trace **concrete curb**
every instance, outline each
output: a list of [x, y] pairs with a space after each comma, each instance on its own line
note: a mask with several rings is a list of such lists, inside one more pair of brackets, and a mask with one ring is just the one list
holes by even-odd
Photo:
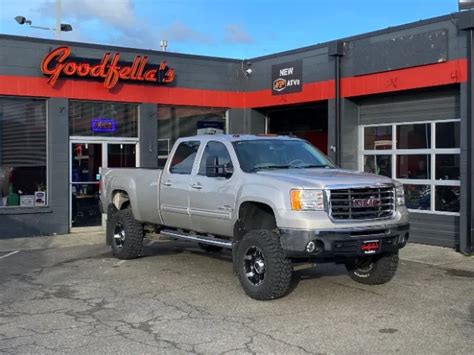
[[[76, 246], [105, 244], [105, 232], [100, 228], [83, 228], [66, 235], [37, 237], [6, 239], [0, 241], [0, 252], [9, 252], [23, 250], [47, 249], [71, 247]], [[400, 251], [400, 260], [420, 263], [448, 270], [457, 270], [466, 271], [474, 274], [474, 256], [466, 256], [456, 252], [452, 249], [413, 243], [410, 243]]]

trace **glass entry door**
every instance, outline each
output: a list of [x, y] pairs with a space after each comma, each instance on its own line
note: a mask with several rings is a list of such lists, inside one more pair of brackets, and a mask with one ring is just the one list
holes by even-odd
[[101, 225], [101, 215], [98, 204], [99, 198], [99, 191], [100, 169], [103, 164], [102, 143], [72, 143], [71, 150], [71, 223], [72, 227], [96, 226]]
[[102, 223], [102, 216], [99, 207], [99, 187], [101, 167], [109, 167], [118, 168], [133, 167], [137, 166], [137, 143], [94, 142], [79, 142], [75, 141], [71, 143], [71, 170], [70, 175], [71, 197], [71, 227], [79, 227], [100, 226]]

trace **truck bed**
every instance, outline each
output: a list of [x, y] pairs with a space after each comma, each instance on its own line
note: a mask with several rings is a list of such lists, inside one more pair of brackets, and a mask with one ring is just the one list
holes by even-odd
[[102, 189], [101, 200], [104, 210], [112, 201], [114, 191], [133, 191], [133, 194], [129, 194], [130, 202], [135, 219], [141, 222], [157, 224], [162, 224], [162, 219], [159, 210], [159, 194], [160, 192], [159, 185], [162, 173], [162, 169], [137, 168], [102, 168]]

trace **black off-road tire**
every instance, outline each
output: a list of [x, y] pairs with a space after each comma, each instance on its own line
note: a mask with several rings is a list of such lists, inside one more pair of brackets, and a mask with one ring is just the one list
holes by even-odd
[[[276, 299], [284, 296], [289, 293], [292, 275], [292, 266], [290, 260], [285, 257], [284, 252], [280, 244], [279, 236], [271, 231], [267, 230], [255, 230], [247, 233], [239, 243], [237, 253], [237, 260], [238, 274], [240, 282], [247, 295], [256, 300], [267, 300]], [[257, 285], [252, 282], [247, 275], [248, 262], [246, 256], [253, 248], [260, 250], [264, 260], [264, 266], [265, 270], [263, 280]]]
[[369, 285], [375, 285], [387, 283], [393, 278], [397, 271], [399, 260], [398, 252], [397, 253], [378, 255], [379, 256], [364, 257], [345, 264], [351, 279], [359, 283]]
[[143, 225], [136, 221], [133, 216], [132, 210], [128, 206], [128, 208], [118, 211], [111, 216], [111, 232], [113, 235], [119, 232], [120, 227], [124, 233], [124, 237], [122, 241], [120, 241], [112, 235], [112, 249], [113, 255], [120, 259], [133, 259], [138, 257], [142, 254], [144, 237]]
[[206, 244], [202, 243], [198, 243], [199, 247], [203, 250], [207, 252], [214, 252], [216, 253], [222, 251], [223, 248], [219, 246]]

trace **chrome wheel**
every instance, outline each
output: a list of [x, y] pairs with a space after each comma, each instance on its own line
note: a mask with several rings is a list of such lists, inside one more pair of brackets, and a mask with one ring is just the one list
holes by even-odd
[[246, 276], [248, 280], [252, 285], [257, 286], [261, 285], [264, 281], [266, 268], [265, 267], [265, 261], [262, 250], [258, 247], [252, 246], [246, 250], [244, 258], [244, 271]]
[[123, 225], [121, 222], [117, 222], [114, 227], [114, 228], [113, 236], [114, 242], [117, 248], [122, 248], [124, 244], [126, 235], [125, 232]]

